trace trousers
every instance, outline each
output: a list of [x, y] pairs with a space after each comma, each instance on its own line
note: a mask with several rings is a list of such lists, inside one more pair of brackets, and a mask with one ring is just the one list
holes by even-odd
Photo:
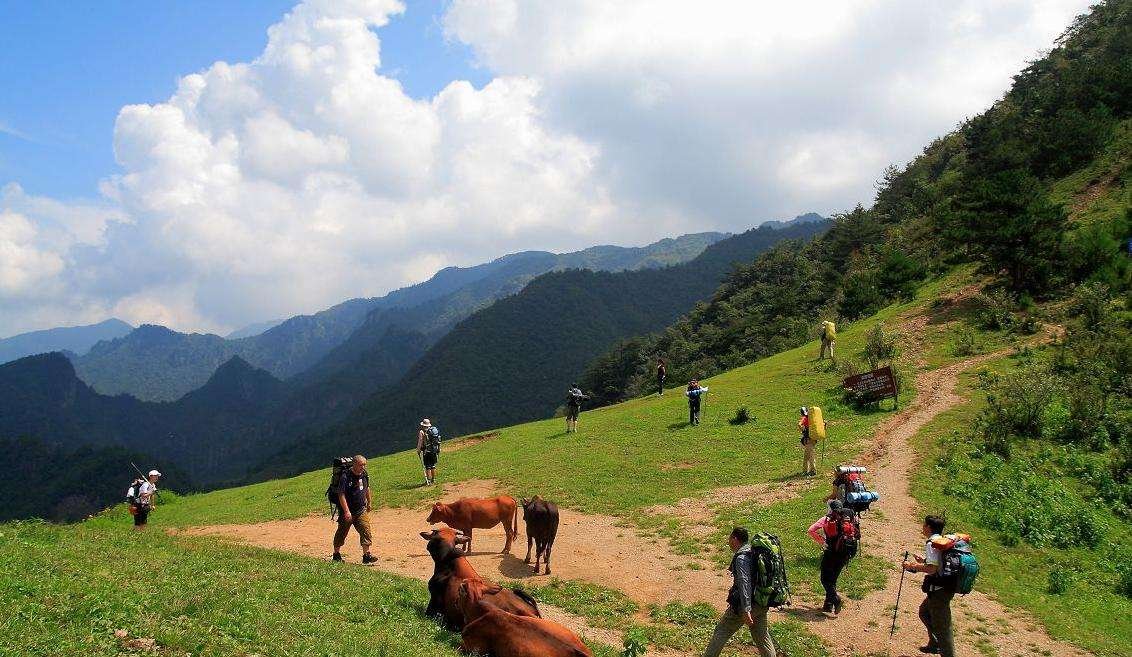
[[[718, 657], [729, 639], [744, 626], [743, 617], [729, 608], [720, 619], [715, 629], [712, 637], [702, 656], [706, 657]], [[767, 617], [768, 608], [755, 605], [752, 609], [752, 617], [755, 623], [751, 629], [752, 639], [757, 647], [761, 657], [776, 657], [776, 652], [773, 641], [770, 635]]]

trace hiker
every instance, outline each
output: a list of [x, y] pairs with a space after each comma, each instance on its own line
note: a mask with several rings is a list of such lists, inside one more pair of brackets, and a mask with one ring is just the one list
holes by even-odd
[[925, 573], [922, 589], [926, 596], [919, 608], [919, 617], [928, 631], [928, 643], [919, 649], [922, 653], [939, 654], [943, 657], [953, 657], [954, 653], [951, 610], [950, 603], [956, 592], [939, 575], [942, 553], [934, 544], [935, 539], [941, 539], [945, 521], [941, 516], [929, 515], [925, 518], [922, 528], [922, 534], [927, 539], [924, 556], [916, 555], [915, 562], [906, 562], [903, 566], [905, 571]]
[[665, 380], [666, 382], [667, 372], [666, 365], [664, 359], [658, 357], [656, 372], [658, 395], [663, 395]]
[[566, 425], [566, 433], [576, 432], [578, 419], [581, 409], [582, 402], [590, 398], [582, 392], [576, 383], [572, 384], [567, 396]]
[[700, 421], [701, 398], [709, 389], [700, 385], [696, 379], [689, 382], [685, 395], [688, 397], [689, 411], [689, 425], [698, 425]]
[[428, 418], [424, 418], [419, 425], [417, 451], [424, 470], [425, 486], [435, 484], [436, 467], [441, 447], [441, 436], [438, 427], [434, 426]]
[[142, 530], [146, 528], [149, 514], [155, 506], [157, 488], [156, 483], [162, 475], [158, 470], [154, 469], [149, 471], [147, 478], [135, 480], [127, 494], [127, 498], [130, 502], [130, 511], [134, 519], [134, 530]]
[[338, 526], [333, 538], [333, 561], [339, 562], [343, 561], [340, 551], [352, 526], [357, 531], [363, 554], [362, 563], [369, 564], [376, 562], [377, 558], [371, 554], [372, 536], [369, 512], [371, 508], [371, 494], [368, 473], [366, 469], [367, 459], [361, 455], [355, 455], [351, 461], [350, 467], [341, 473], [337, 494]]
[[823, 611], [839, 614], [844, 603], [843, 599], [837, 592], [837, 581], [846, 564], [856, 555], [859, 544], [860, 530], [857, 515], [851, 510], [843, 507], [840, 501], [832, 500], [828, 503], [829, 511], [810, 526], [808, 532], [815, 542], [824, 548], [820, 564], [820, 580], [825, 592]]
[[831, 360], [835, 360], [834, 355], [834, 347], [836, 343], [836, 327], [834, 323], [830, 321], [822, 321], [822, 327], [821, 344], [819, 356], [819, 360], [824, 360], [827, 354]]
[[749, 628], [752, 638], [758, 648], [761, 657], [775, 657], [776, 653], [769, 631], [769, 626], [767, 617], [768, 607], [754, 604], [752, 570], [753, 564], [752, 549], [748, 542], [750, 538], [748, 531], [741, 527], [734, 527], [728, 539], [728, 545], [734, 554], [728, 569], [733, 577], [733, 583], [727, 595], [727, 608], [720, 619], [709, 643], [704, 653], [704, 657], [718, 657], [728, 640], [744, 625]]
[[809, 410], [804, 406], [800, 408], [800, 417], [798, 424], [801, 436], [801, 444], [804, 450], [803, 475], [808, 476], [812, 476], [816, 475], [815, 455], [815, 448], [817, 441], [811, 437], [810, 426]]

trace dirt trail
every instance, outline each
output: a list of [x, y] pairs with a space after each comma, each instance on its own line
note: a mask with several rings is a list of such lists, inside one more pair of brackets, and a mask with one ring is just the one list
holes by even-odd
[[[924, 544], [917, 531], [922, 521], [922, 511], [910, 492], [909, 481], [918, 461], [910, 443], [912, 437], [939, 414], [966, 401], [955, 392], [958, 374], [1004, 353], [977, 356], [921, 375], [916, 379], [917, 397], [912, 405], [882, 423], [868, 452], [861, 459], [870, 469], [870, 479], [880, 494], [879, 514], [869, 514], [864, 523], [865, 552], [898, 565], [905, 550], [923, 554]], [[809, 622], [807, 626], [826, 641], [834, 655], [884, 654], [905, 657], [920, 656], [917, 647], [927, 640], [916, 613], [923, 596], [919, 589], [922, 575], [906, 575], [895, 637], [888, 637], [899, 580], [899, 568], [894, 565], [884, 588], [857, 602], [850, 601], [836, 619], [816, 611], [791, 612]], [[998, 657], [1046, 656], [1079, 657], [1089, 653], [1050, 638], [1036, 621], [1023, 612], [1008, 609], [985, 593], [977, 592], [957, 598], [953, 604], [957, 648], [962, 655], [988, 651], [992, 647]]]
[[[520, 539], [515, 542], [512, 554], [500, 554], [505, 539], [502, 527], [474, 532], [474, 544], [469, 559], [480, 574], [495, 581], [542, 585], [552, 578], [587, 581], [621, 591], [642, 605], [652, 602], [708, 602], [719, 606], [730, 583], [713, 570], [686, 570], [689, 558], [673, 554], [666, 543], [637, 536], [636, 530], [613, 516], [585, 515], [562, 508], [559, 530], [552, 562], [552, 576], [534, 575], [532, 567], [522, 562], [527, 548], [520, 519]], [[418, 533], [431, 528], [425, 520], [429, 508], [427, 504], [414, 508], [373, 510], [374, 543], [373, 552], [379, 558], [378, 569], [427, 581], [432, 573], [432, 562]], [[218, 525], [190, 528], [182, 534], [220, 536], [256, 546], [294, 552], [317, 558], [328, 558], [331, 551], [330, 540], [335, 524], [324, 514], [287, 520], [245, 525]], [[581, 635], [615, 646], [621, 646], [622, 633], [589, 626], [583, 619], [547, 605], [546, 615], [566, 625]], [[463, 497], [485, 497], [500, 494], [494, 481], [472, 480], [445, 485], [439, 499], [447, 502]], [[342, 552], [348, 562], [359, 562], [361, 551], [352, 533]], [[662, 651], [657, 655], [679, 657], [682, 653]]]

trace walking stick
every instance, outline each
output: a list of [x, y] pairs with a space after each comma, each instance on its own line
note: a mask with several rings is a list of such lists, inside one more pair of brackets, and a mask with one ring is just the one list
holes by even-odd
[[909, 552], [905, 551], [901, 567], [901, 574], [897, 597], [893, 615], [893, 619], [890, 631], [890, 639], [894, 635], [896, 627], [896, 622], [902, 590], [902, 586], [906, 572], [904, 566], [907, 562], [909, 556]]
[[424, 483], [427, 487], [428, 484], [427, 469], [424, 468], [423, 460], [423, 456], [422, 452], [418, 451], [417, 450], [418, 458], [422, 466], [423, 475], [424, 479]]
[[[142, 472], [140, 468], [134, 464], [131, 460], [130, 464], [133, 468], [141, 477], [144, 481], [148, 481], [148, 476]], [[159, 503], [161, 502], [160, 497], [160, 491], [155, 488], [155, 500]]]

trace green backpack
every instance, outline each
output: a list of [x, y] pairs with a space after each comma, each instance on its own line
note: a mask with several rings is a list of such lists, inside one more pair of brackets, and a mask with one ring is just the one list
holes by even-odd
[[751, 563], [752, 575], [752, 600], [757, 605], [765, 607], [777, 607], [790, 603], [790, 591], [781, 544], [777, 536], [764, 533], [759, 533], [752, 536], [750, 540], [752, 558]]
[[969, 594], [973, 590], [975, 582], [980, 570], [979, 562], [973, 553], [969, 538], [964, 535], [955, 541], [954, 545], [942, 553], [939, 576], [955, 593], [963, 595]]

